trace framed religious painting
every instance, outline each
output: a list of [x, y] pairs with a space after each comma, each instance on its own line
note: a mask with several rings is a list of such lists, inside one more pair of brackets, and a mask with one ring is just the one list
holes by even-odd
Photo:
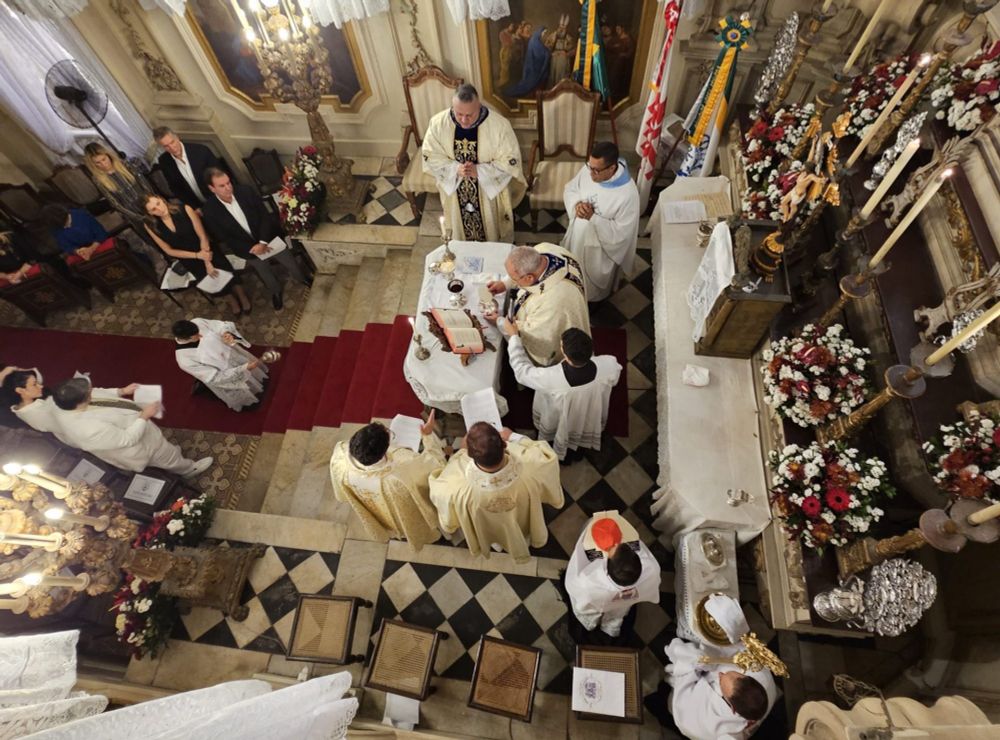
[[[535, 93], [549, 88], [572, 74], [580, 35], [581, 7], [579, 0], [510, 0], [510, 15], [498, 21], [477, 20], [477, 44], [483, 79], [482, 97], [505, 115], [526, 115], [535, 105]], [[644, 83], [645, 68], [657, 5], [656, 0], [602, 0], [596, 8], [610, 85], [611, 102], [614, 109], [622, 109], [641, 99]]]
[[[258, 110], [274, 110], [274, 100], [266, 91], [252, 49], [243, 34], [241, 25], [234, 9], [234, 3], [238, 3], [245, 13], [250, 4], [248, 0], [187, 0], [186, 19], [220, 81], [226, 90]], [[330, 89], [323, 97], [323, 102], [340, 111], [356, 112], [371, 93], [371, 87], [363, 66], [355, 37], [349, 27], [338, 29], [332, 24], [320, 29], [328, 51], [333, 82]]]

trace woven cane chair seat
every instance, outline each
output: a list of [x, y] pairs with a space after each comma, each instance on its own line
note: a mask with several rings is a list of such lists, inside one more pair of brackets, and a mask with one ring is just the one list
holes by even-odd
[[485, 635], [481, 640], [470, 692], [469, 706], [482, 710], [530, 722], [542, 650], [490, 637]]
[[582, 719], [625, 722], [641, 724], [643, 720], [641, 689], [639, 669], [639, 653], [636, 649], [592, 646], [578, 646], [576, 665], [585, 668], [622, 673], [625, 675], [625, 715], [622, 719], [606, 715], [581, 712], [576, 713]]

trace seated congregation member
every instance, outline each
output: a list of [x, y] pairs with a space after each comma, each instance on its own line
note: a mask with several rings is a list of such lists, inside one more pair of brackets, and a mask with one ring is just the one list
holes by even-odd
[[175, 357], [180, 368], [200, 381], [232, 410], [237, 411], [256, 404], [260, 400], [268, 374], [267, 369], [260, 359], [245, 350], [250, 346], [232, 322], [196, 318], [174, 322], [172, 329], [176, 344]]
[[153, 138], [164, 150], [158, 158], [158, 162], [172, 193], [186, 205], [199, 210], [202, 204], [212, 196], [205, 184], [204, 173], [208, 168], [215, 167], [232, 174], [224, 161], [213, 153], [206, 146], [196, 143], [184, 143], [169, 127], [161, 126], [153, 129]]
[[280, 226], [274, 215], [267, 209], [258, 193], [248, 186], [234, 185], [229, 175], [218, 168], [210, 167], [205, 173], [205, 182], [212, 195], [205, 203], [202, 209], [204, 222], [208, 230], [216, 239], [225, 243], [229, 250], [245, 260], [257, 273], [270, 292], [275, 310], [279, 310], [283, 307], [281, 286], [273, 271], [273, 264], [277, 262], [283, 266], [293, 278], [305, 284], [309, 283], [290, 250], [286, 249], [267, 260], [260, 258], [273, 250], [268, 245], [271, 240], [280, 235]]
[[52, 236], [64, 256], [76, 256], [83, 260], [89, 260], [101, 245], [109, 239], [109, 234], [99, 222], [87, 211], [81, 208], [68, 209], [58, 204], [48, 204], [41, 210], [41, 217], [48, 227]]
[[347, 443], [341, 441], [336, 445], [330, 460], [330, 473], [336, 499], [348, 503], [361, 520], [368, 534], [377, 541], [384, 542], [390, 539], [406, 539], [415, 551], [440, 538], [437, 513], [430, 499], [428, 480], [431, 474], [445, 466], [445, 458], [441, 443], [433, 432], [434, 416], [433, 410], [420, 430], [424, 450], [418, 454], [410, 449], [392, 446], [389, 430], [381, 423], [371, 423], [357, 431]]
[[486, 422], [478, 422], [470, 428], [460, 451], [453, 455], [446, 466], [430, 477], [430, 496], [438, 511], [441, 528], [449, 535], [461, 527], [471, 553], [489, 558], [490, 548], [510, 553], [516, 562], [526, 562], [531, 556], [528, 547], [543, 547], [549, 536], [542, 509], [542, 503], [559, 508], [563, 505], [563, 493], [560, 482], [558, 460], [547, 443], [524, 438], [508, 443], [511, 432], [505, 428], [502, 434]]
[[612, 141], [596, 142], [591, 151], [588, 162], [566, 186], [564, 192], [564, 201], [569, 221], [562, 245], [571, 251], [582, 267], [588, 300], [593, 302], [605, 299], [613, 292], [620, 276], [631, 271], [636, 249], [640, 214], [640, 201], [637, 186], [631, 178], [625, 161], [619, 158], [619, 149]]
[[0, 232], [0, 287], [4, 287], [4, 283], [11, 284], [19, 284], [29, 277], [32, 271], [34, 259], [24, 244], [12, 231]]
[[550, 442], [560, 460], [582, 458], [581, 448], [600, 450], [602, 433], [607, 422], [610, 394], [620, 377], [622, 367], [613, 355], [593, 356], [593, 341], [582, 329], [572, 328], [563, 331], [560, 344], [562, 363], [548, 367], [536, 367], [527, 356], [516, 321], [505, 321], [503, 328], [508, 337], [508, 356], [517, 382], [535, 391], [533, 401], [533, 423], [539, 434], [539, 439]]
[[597, 628], [615, 638], [621, 633], [623, 621], [630, 610], [639, 602], [659, 603], [660, 566], [648, 548], [641, 542], [635, 529], [614, 511], [594, 513], [577, 542], [567, 567], [565, 584], [574, 616], [588, 632]]
[[[544, 367], [556, 364], [561, 360], [560, 339], [566, 329], [573, 327], [588, 331], [590, 324], [584, 283], [579, 264], [568, 251], [557, 245], [542, 243], [534, 247], [517, 246], [512, 249], [505, 264], [509, 277], [502, 281], [492, 281], [487, 285], [491, 293], [499, 294], [516, 287], [513, 299], [508, 306], [508, 318], [517, 321], [524, 348], [533, 363]], [[496, 321], [502, 326], [504, 320], [493, 314], [486, 314], [487, 321]]]
[[237, 317], [252, 311], [252, 306], [239, 278], [221, 251], [212, 249], [201, 218], [195, 209], [187, 205], [179, 206], [169, 203], [160, 196], [148, 195], [143, 204], [143, 209], [146, 214], [145, 232], [166, 255], [180, 261], [181, 265], [199, 282], [207, 275], [215, 276], [218, 269], [233, 273], [233, 277], [221, 291], [226, 298]]
[[[51, 397], [46, 394], [41, 373], [35, 368], [28, 369], [14, 368], [2, 381], [6, 402], [12, 403], [10, 410], [21, 422], [38, 431], [52, 433], [61, 441], [66, 442], [57, 423], [58, 409]], [[136, 389], [136, 383], [122, 388], [91, 388], [93, 397], [99, 399], [111, 399], [130, 397]]]
[[[670, 662], [666, 667], [667, 683], [671, 688], [667, 704], [673, 721], [684, 736], [693, 740], [743, 740], [753, 734], [770, 711], [777, 697], [777, 688], [770, 670], [743, 672], [733, 661], [737, 653], [747, 652], [786, 676], [785, 668], [775, 655], [749, 635], [750, 630], [739, 603], [731, 597], [717, 594], [707, 600], [706, 609], [726, 633], [733, 644], [727, 647], [701, 645], [674, 638], [665, 650]], [[647, 697], [646, 705], [655, 713], [655, 703], [668, 689], [661, 683], [660, 696]]]
[[99, 399], [93, 396], [89, 381], [84, 378], [74, 378], [60, 384], [54, 391], [53, 398], [57, 407], [56, 422], [65, 443], [89, 453], [118, 468], [139, 473], [148, 467], [155, 467], [188, 478], [194, 477], [211, 468], [213, 457], [204, 457], [196, 461], [185, 458], [180, 448], [166, 440], [160, 430], [151, 420], [161, 407], [157, 401], [142, 408], [129, 401]]

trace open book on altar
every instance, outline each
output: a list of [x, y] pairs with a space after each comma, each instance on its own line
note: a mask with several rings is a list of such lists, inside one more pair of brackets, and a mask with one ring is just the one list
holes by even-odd
[[425, 313], [429, 321], [429, 329], [442, 343], [447, 349], [456, 354], [463, 355], [470, 355], [483, 353], [487, 349], [496, 349], [485, 339], [482, 326], [476, 317], [467, 309], [455, 309], [433, 308]]

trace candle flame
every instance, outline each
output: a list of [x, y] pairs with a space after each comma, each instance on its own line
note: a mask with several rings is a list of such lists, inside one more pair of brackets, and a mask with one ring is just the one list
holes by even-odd
[[56, 507], [52, 507], [44, 512], [45, 517], [52, 520], [58, 520], [62, 519], [65, 513], [63, 509]]
[[25, 575], [20, 578], [26, 584], [32, 586], [37, 586], [42, 582], [43, 578], [43, 574], [38, 572], [33, 572]]
[[929, 53], [925, 53], [918, 59], [918, 66], [925, 67], [929, 65], [933, 58], [933, 55]]
[[15, 476], [20, 474], [22, 470], [22, 466], [15, 462], [10, 462], [3, 465], [2, 469], [4, 473], [8, 475]]
[[947, 168], [947, 169], [943, 171], [941, 175], [941, 179], [946, 179], [952, 176], [954, 172], [955, 171], [951, 168]]
[[32, 464], [27, 464], [22, 467], [23, 471], [31, 475], [38, 475], [42, 472], [39, 466]]

